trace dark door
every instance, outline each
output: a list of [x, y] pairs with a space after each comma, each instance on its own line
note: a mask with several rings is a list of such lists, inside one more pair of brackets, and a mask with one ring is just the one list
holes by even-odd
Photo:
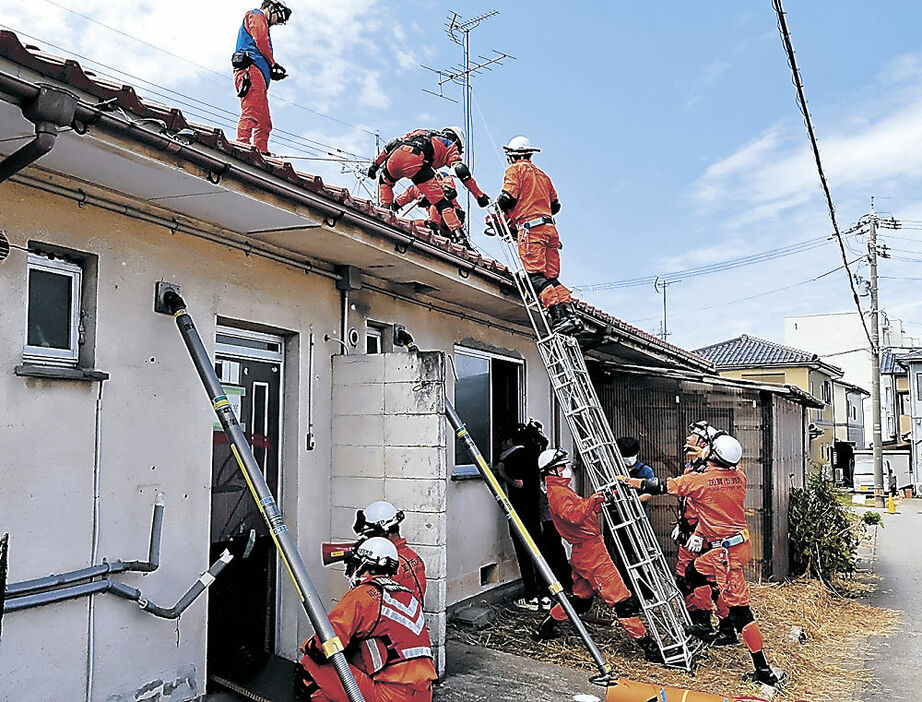
[[[257, 672], [275, 650], [276, 615], [276, 553], [272, 539], [241, 471], [231, 452], [226, 435], [216, 424], [213, 439], [211, 518], [211, 556], [212, 562], [226, 547], [235, 557], [209, 590], [208, 662], [210, 673], [235, 680], [242, 680]], [[278, 500], [281, 370], [280, 362], [217, 355], [216, 368], [271, 492]]]

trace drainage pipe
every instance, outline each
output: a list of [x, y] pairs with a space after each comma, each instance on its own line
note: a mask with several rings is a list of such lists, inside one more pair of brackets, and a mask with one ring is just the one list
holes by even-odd
[[9, 584], [6, 591], [9, 597], [20, 596], [93, 578], [125, 572], [153, 572], [159, 567], [161, 538], [164, 506], [164, 498], [162, 493], [158, 493], [155, 502], [151, 528], [151, 534], [147, 561], [105, 561], [101, 564], [59, 574], [53, 574], [45, 577]]
[[23, 146], [0, 162], [0, 183], [51, 151], [55, 144], [59, 128], [68, 127], [72, 124], [79, 99], [74, 95], [61, 89], [46, 85], [41, 85], [33, 99], [22, 106], [22, 113], [25, 118], [34, 123], [36, 135], [34, 139]]
[[144, 598], [141, 591], [125, 584], [108, 578], [32, 594], [7, 599], [4, 604], [4, 613], [13, 612], [101, 593], [109, 593], [138, 603], [141, 609], [161, 618], [174, 619], [178, 618], [204, 590], [208, 588], [233, 557], [226, 549], [215, 563], [194, 583], [173, 607], [167, 608], [158, 605]]
[[164, 306], [174, 318], [182, 339], [205, 389], [218, 420], [228, 438], [232, 452], [254, 499], [269, 529], [270, 534], [305, 611], [320, 641], [323, 652], [334, 668], [350, 702], [365, 702], [343, 651], [343, 644], [336, 634], [322, 605], [319, 596], [285, 522], [281, 511], [269, 488], [219, 380], [215, 372], [214, 366], [181, 296], [171, 290], [163, 295]]

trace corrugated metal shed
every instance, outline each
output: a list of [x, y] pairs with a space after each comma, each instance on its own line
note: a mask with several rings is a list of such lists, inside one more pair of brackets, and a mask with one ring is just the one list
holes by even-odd
[[[593, 375], [601, 403], [617, 436], [634, 435], [641, 443], [640, 458], [662, 477], [680, 475], [683, 469], [681, 450], [691, 422], [705, 419], [715, 426], [726, 428], [742, 443], [748, 482], [746, 508], [754, 553], [746, 576], [756, 580], [766, 579], [781, 580], [788, 575], [788, 502], [791, 486], [802, 486], [807, 463], [806, 407], [816, 403], [811, 396], [792, 392], [784, 386], [763, 385], [720, 378], [663, 373], [650, 369], [596, 368]], [[676, 519], [674, 498], [664, 496], [653, 500], [650, 512], [651, 523], [668, 559], [675, 560], [677, 548], [669, 536]]]

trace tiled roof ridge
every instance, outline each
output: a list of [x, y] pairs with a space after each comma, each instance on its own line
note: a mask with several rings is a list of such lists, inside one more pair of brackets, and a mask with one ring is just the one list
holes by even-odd
[[[320, 176], [296, 171], [290, 162], [261, 154], [252, 146], [228, 139], [222, 128], [197, 123], [187, 118], [179, 108], [162, 105], [146, 98], [142, 99], [131, 85], [117, 83], [84, 69], [78, 61], [47, 53], [32, 45], [23, 45], [15, 32], [0, 29], [0, 55], [41, 75], [98, 98], [99, 102], [114, 100], [113, 105], [141, 119], [156, 119], [163, 122], [167, 130], [174, 133], [192, 129], [198, 143], [223, 153], [300, 187], [371, 217], [414, 238], [471, 263], [474, 267], [484, 269], [507, 279], [513, 285], [512, 274], [506, 266], [488, 256], [453, 243], [410, 220], [397, 217], [395, 213], [377, 206], [369, 200], [352, 196], [347, 188], [324, 183]], [[578, 307], [598, 321], [631, 334], [666, 352], [699, 366], [708, 365], [707, 359], [644, 331], [584, 301], [578, 301]]]

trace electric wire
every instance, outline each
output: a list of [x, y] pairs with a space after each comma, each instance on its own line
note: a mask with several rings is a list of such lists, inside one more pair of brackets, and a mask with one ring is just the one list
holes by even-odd
[[602, 283], [574, 286], [574, 289], [587, 292], [641, 286], [652, 284], [657, 278], [672, 282], [761, 263], [822, 247], [829, 241], [829, 237], [815, 237], [785, 246], [745, 256], [704, 265], [656, 275], [650, 275]]
[[778, 28], [792, 74], [792, 81], [795, 87], [799, 109], [803, 117], [810, 141], [818, 174], [825, 197], [834, 233], [838, 242], [843, 263], [847, 274], [855, 305], [859, 313], [859, 318], [870, 345], [874, 349], [874, 344], [868, 327], [849, 265], [843, 237], [839, 229], [835, 208], [822, 163], [817, 139], [808, 107], [800, 72], [796, 62], [795, 53], [786, 21], [782, 0], [771, 0], [777, 17]]
[[[42, 0], [45, 2], [56, 7], [134, 41], [222, 78], [226, 79], [227, 75], [159, 46], [153, 44], [131, 34], [67, 7], [51, 0]], [[375, 137], [375, 132], [310, 107], [282, 98], [276, 97], [277, 100], [348, 127], [364, 132]]]
[[[237, 116], [235, 112], [181, 92], [158, 84], [54, 43], [0, 22], [1, 27], [17, 34], [47, 45], [57, 50], [75, 57], [82, 61], [116, 73], [147, 86], [144, 90], [162, 100], [179, 103], [182, 107], [208, 119], [213, 119], [222, 123], [232, 129], [236, 128]], [[291, 146], [316, 154], [336, 157], [336, 152], [351, 156], [364, 162], [369, 158], [316, 140], [276, 128], [273, 133], [277, 141], [285, 142]], [[120, 82], [122, 79], [115, 75], [102, 73], [103, 77]]]

